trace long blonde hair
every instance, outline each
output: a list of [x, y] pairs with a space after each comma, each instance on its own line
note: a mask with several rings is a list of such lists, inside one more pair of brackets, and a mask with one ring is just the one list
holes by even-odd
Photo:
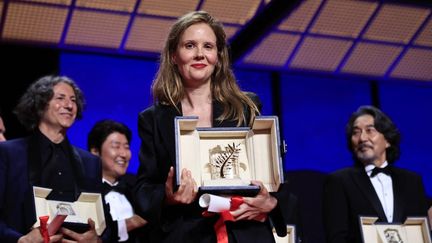
[[[182, 78], [172, 58], [177, 49], [181, 37], [185, 30], [192, 25], [199, 23], [205, 23], [209, 25], [216, 35], [216, 41], [218, 53], [218, 60], [211, 78], [211, 90], [213, 98], [223, 105], [223, 112], [220, 116], [216, 118], [219, 122], [227, 119], [238, 120], [237, 127], [246, 122], [251, 126], [256, 115], [260, 113], [254, 102], [244, 93], [240, 90], [230, 66], [229, 56], [225, 32], [221, 23], [204, 11], [193, 11], [179, 18], [171, 28], [162, 53], [160, 59], [160, 66], [152, 85], [152, 91], [154, 100], [166, 105], [172, 105], [180, 112], [179, 105], [185, 94]], [[246, 121], [245, 108], [250, 116], [249, 121]]]

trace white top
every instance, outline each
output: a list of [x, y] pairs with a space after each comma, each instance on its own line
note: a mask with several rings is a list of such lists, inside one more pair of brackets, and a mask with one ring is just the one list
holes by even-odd
[[[131, 218], [134, 214], [132, 206], [125, 196], [116, 191], [111, 191], [104, 196], [106, 202], [110, 207], [110, 213], [113, 220], [117, 221], [118, 227], [118, 233], [119, 241], [124, 241], [128, 240], [128, 233], [126, 223], [126, 219]], [[113, 184], [106, 180], [102, 179], [103, 182], [108, 184], [112, 186], [115, 186], [119, 183], [117, 182]]]
[[[384, 173], [378, 173], [375, 177], [371, 177], [372, 170], [375, 168], [375, 165], [368, 165], [364, 168], [368, 175], [377, 194], [382, 206], [387, 219], [388, 223], [393, 223], [394, 200], [393, 194], [392, 177]], [[381, 166], [381, 168], [388, 166], [388, 162], [386, 160]]]

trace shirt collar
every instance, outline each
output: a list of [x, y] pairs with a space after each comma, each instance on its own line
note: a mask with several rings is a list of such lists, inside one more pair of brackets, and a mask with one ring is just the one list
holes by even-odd
[[111, 186], [115, 186], [118, 185], [119, 182], [117, 181], [114, 183], [112, 183], [104, 178], [102, 178], [102, 182], [105, 183], [106, 183]]
[[[67, 149], [67, 148], [69, 145], [69, 141], [67, 137], [64, 138], [63, 141], [58, 144], [53, 143], [50, 139], [46, 136], [38, 129], [37, 128], [35, 134], [37, 138], [41, 145], [41, 148], [45, 148], [52, 145], [61, 147], [63, 149]], [[42, 151], [44, 151], [43, 149]]]
[[[373, 164], [369, 164], [364, 167], [367, 174], [370, 176], [370, 175], [372, 172], [372, 171], [376, 166]], [[385, 162], [379, 167], [382, 168], [386, 168], [384, 167], [388, 166], [388, 162], [387, 161], [383, 161]]]

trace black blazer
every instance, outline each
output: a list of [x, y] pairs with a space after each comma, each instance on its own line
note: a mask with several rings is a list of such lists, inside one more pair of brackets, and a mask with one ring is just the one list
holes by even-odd
[[[0, 143], [0, 242], [16, 242], [22, 236], [28, 233], [32, 225], [36, 222], [36, 218], [32, 185], [30, 182], [29, 155], [36, 153], [35, 148], [29, 146], [31, 138], [16, 139]], [[72, 146], [73, 157], [71, 160], [77, 170], [77, 181], [80, 191], [100, 192], [102, 176], [100, 159], [86, 151]]]
[[[139, 114], [138, 127], [141, 142], [141, 146], [139, 155], [140, 161], [136, 191], [139, 207], [138, 212], [153, 225], [160, 225], [159, 232], [151, 235], [159, 235], [162, 239], [152, 239], [157, 242], [216, 242], [213, 226], [218, 217], [205, 218], [201, 215], [202, 211], [197, 202], [187, 205], [166, 206], [163, 204], [165, 196], [165, 183], [170, 166], [175, 166], [175, 148], [174, 117], [182, 115], [173, 107], [156, 103]], [[262, 223], [254, 221], [245, 221], [227, 224], [230, 241], [239, 242], [275, 242], [269, 222]], [[275, 227], [281, 235], [286, 234], [286, 226], [282, 217], [284, 208], [279, 206], [289, 201], [289, 196], [284, 193], [275, 193], [274, 195], [278, 200], [278, 205], [269, 215]], [[226, 121], [220, 122], [215, 120], [223, 111], [222, 105], [213, 101], [213, 127], [233, 127], [237, 126], [237, 121]]]
[[[323, 216], [327, 242], [336, 243], [347, 243], [362, 242], [359, 220], [359, 216], [370, 216], [379, 217], [378, 222], [387, 222], [385, 214], [378, 197], [370, 180], [363, 167], [358, 166], [340, 170], [331, 174], [327, 177], [324, 185], [323, 200]], [[427, 208], [425, 192], [421, 177], [412, 172], [392, 166], [392, 176], [394, 199], [394, 210], [393, 223], [403, 223], [408, 216], [427, 216]]]

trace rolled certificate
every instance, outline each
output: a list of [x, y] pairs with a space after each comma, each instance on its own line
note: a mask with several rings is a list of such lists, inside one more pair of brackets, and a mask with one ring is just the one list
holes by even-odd
[[199, 205], [203, 208], [207, 208], [208, 213], [209, 212], [213, 212], [218, 213], [223, 211], [230, 210], [231, 204], [231, 199], [229, 198], [214, 195], [210, 194], [203, 194], [199, 199]]

